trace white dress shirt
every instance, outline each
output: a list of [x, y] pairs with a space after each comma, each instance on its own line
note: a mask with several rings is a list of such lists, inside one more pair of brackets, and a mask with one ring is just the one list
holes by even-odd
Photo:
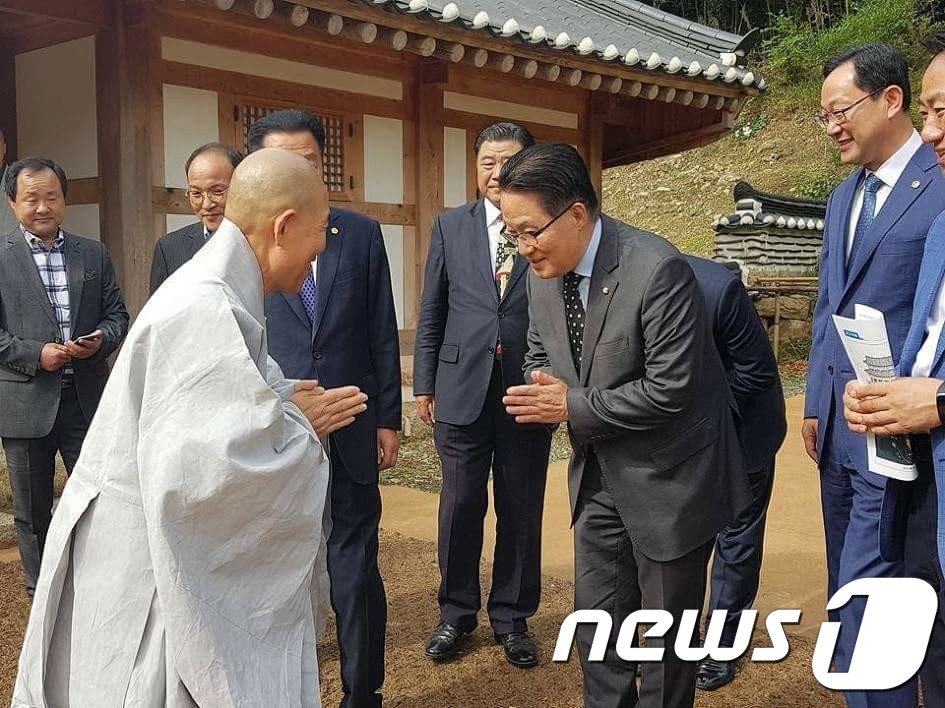
[[578, 286], [578, 290], [586, 313], [588, 307], [590, 283], [594, 265], [601, 240], [602, 230], [602, 221], [598, 218], [593, 231], [592, 237], [582, 258], [574, 269], [574, 272], [583, 277]]
[[926, 335], [922, 345], [917, 353], [911, 373], [912, 377], [929, 377], [936, 351], [945, 323], [945, 289], [940, 286], [936, 297], [936, 301], [926, 322]]
[[[877, 169], [875, 175], [881, 180], [882, 185], [877, 192], [875, 215], [879, 213], [882, 207], [910, 161], [922, 145], [921, 137], [914, 129], [912, 134], [905, 144]], [[851, 211], [846, 248], [847, 257], [849, 257], [864, 198], [865, 179], [857, 188]]]
[[501, 237], [500, 233], [504, 225], [500, 209], [491, 202], [488, 198], [484, 198], [485, 214], [486, 225], [488, 233], [490, 253], [490, 263], [494, 272], [498, 249], [499, 241]]

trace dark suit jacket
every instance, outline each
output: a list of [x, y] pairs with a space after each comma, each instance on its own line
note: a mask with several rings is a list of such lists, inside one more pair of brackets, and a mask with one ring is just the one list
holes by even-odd
[[787, 428], [783, 390], [774, 354], [762, 322], [741, 281], [722, 264], [693, 256], [685, 257], [694, 272], [712, 328], [715, 345], [721, 359], [739, 411], [738, 427], [747, 469], [752, 472], [770, 464], [786, 436]]
[[836, 314], [852, 318], [855, 304], [862, 304], [883, 311], [894, 361], [898, 363], [911, 319], [914, 296], [927, 235], [933, 221], [945, 206], [945, 182], [932, 147], [924, 144], [915, 154], [873, 222], [848, 269], [846, 265], [846, 247], [851, 210], [857, 188], [863, 177], [863, 169], [858, 170], [834, 190], [828, 201], [820, 273], [820, 289], [814, 316], [812, 346], [809, 361], [805, 416], [819, 419], [818, 448], [822, 465], [831, 456], [856, 469], [876, 486], [885, 486], [886, 477], [867, 471], [866, 439], [849, 431], [842, 414], [842, 398], [846, 384], [855, 377], [831, 317]]
[[150, 283], [150, 294], [153, 294], [168, 277], [196, 254], [205, 243], [203, 223], [198, 222], [169, 233], [159, 239], [155, 247], [152, 261]]
[[[61, 372], [51, 373], [38, 368], [43, 344], [61, 341], [58, 325], [46, 291], [22, 231], [18, 228], [0, 240], [0, 402], [0, 437], [37, 438], [49, 433], [55, 421], [59, 405]], [[74, 382], [82, 410], [88, 421], [92, 419], [102, 394], [108, 374], [106, 359], [119, 345], [127, 332], [129, 320], [111, 261], [103, 244], [65, 232], [63, 248], [68, 282], [72, 333], [75, 338], [101, 328], [103, 335], [102, 345], [96, 356], [86, 360], [73, 360]]]
[[480, 415], [492, 375], [496, 343], [501, 335], [503, 376], [506, 387], [524, 383], [523, 364], [527, 348], [528, 304], [525, 281], [527, 261], [517, 256], [503, 299], [498, 298], [482, 199], [454, 209], [438, 216], [434, 225], [426, 266], [414, 358], [414, 395], [436, 395], [436, 420], [456, 425], [469, 425]]
[[317, 309], [316, 321], [311, 324], [299, 294], [270, 293], [265, 299], [269, 352], [288, 378], [317, 379], [325, 387], [356, 385], [369, 396], [367, 411], [356, 418], [355, 423], [331, 435], [331, 446], [341, 457], [347, 472], [358, 484], [376, 483], [378, 478], [376, 428], [401, 429], [402, 405], [399, 341], [388, 259], [379, 223], [356, 213], [332, 208], [326, 250], [318, 256], [316, 269]]
[[533, 273], [529, 277], [530, 326], [526, 370], [547, 369], [568, 384], [569, 432], [574, 450], [568, 479], [574, 517], [589, 448], [595, 454], [619, 513], [636, 547], [649, 558], [661, 562], [678, 558], [714, 538], [752, 498], [735, 428], [735, 407], [721, 362], [712, 344], [711, 327], [691, 268], [672, 245], [662, 238], [603, 216], [602, 235], [590, 284], [581, 372], [574, 369], [569, 342], [562, 293], [562, 278], [543, 280]]

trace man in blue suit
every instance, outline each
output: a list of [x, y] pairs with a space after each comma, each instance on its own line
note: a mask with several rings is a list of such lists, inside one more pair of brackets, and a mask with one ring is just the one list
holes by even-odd
[[[785, 437], [787, 428], [784, 397], [775, 356], [761, 320], [741, 281], [722, 264], [693, 256], [686, 256], [702, 295], [708, 318], [711, 322], [714, 343], [724, 366], [726, 377], [739, 411], [738, 433], [752, 494], [752, 501], [727, 528], [718, 535], [714, 549], [707, 623], [715, 610], [728, 611], [719, 646], [733, 647], [742, 611], [750, 608], [756, 597], [761, 570], [767, 510], [773, 485], [776, 455]], [[700, 663], [696, 673], [696, 686], [701, 690], [714, 690], [734, 680], [734, 662], [706, 658]]]
[[[803, 430], [807, 453], [819, 464], [826, 540], [829, 596], [847, 582], [863, 577], [886, 577], [902, 575], [902, 558], [891, 528], [895, 507], [894, 484], [887, 490], [886, 478], [868, 470], [865, 439], [850, 432], [843, 419], [843, 392], [854, 375], [830, 315], [852, 316], [855, 303], [866, 305], [884, 312], [893, 356], [898, 362], [911, 317], [913, 299], [926, 235], [933, 220], [945, 204], [945, 180], [937, 167], [935, 151], [923, 145], [907, 114], [911, 96], [907, 63], [899, 51], [885, 45], [868, 45], [855, 48], [825, 64], [819, 120], [839, 149], [842, 162], [860, 167], [834, 191], [828, 202], [817, 308], [815, 312]], [[843, 622], [835, 658], [837, 671], [848, 670], [865, 607], [865, 598], [856, 598], [839, 611], [830, 612], [831, 620]], [[914, 684], [910, 682], [895, 690], [869, 693], [847, 692], [850, 706], [914, 706]]]
[[[332, 207], [325, 251], [319, 255], [299, 294], [274, 293], [265, 298], [270, 353], [289, 378], [316, 379], [326, 388], [356, 384], [368, 397], [368, 409], [349, 426], [332, 434], [329, 440], [331, 470], [330, 501], [332, 527], [328, 542], [328, 564], [332, 604], [336, 617], [344, 695], [342, 707], [381, 706], [387, 607], [385, 593], [377, 562], [381, 499], [378, 484], [378, 473], [395, 465], [402, 412], [399, 341], [388, 259], [379, 224], [370, 218]], [[324, 127], [318, 118], [301, 110], [271, 112], [250, 127], [247, 143], [251, 152], [264, 147], [282, 147], [302, 155], [322, 169], [325, 140]]]
[[[945, 274], [945, 213], [934, 222], [928, 235], [916, 292], [912, 321], [899, 364], [900, 379], [893, 382], [861, 386], [855, 382], [848, 384], [845, 399], [847, 419], [854, 433], [872, 432], [878, 435], [911, 433], [918, 472], [915, 482], [898, 484], [907, 500], [906, 505], [904, 572], [906, 576], [924, 579], [937, 591], [938, 611], [925, 661], [919, 673], [926, 706], [945, 706], [945, 533], [945, 457], [945, 336], [945, 288], [941, 287]], [[937, 153], [941, 167], [945, 171], [945, 32], [930, 43], [935, 56], [924, 76], [920, 106], [924, 122], [922, 137]]]

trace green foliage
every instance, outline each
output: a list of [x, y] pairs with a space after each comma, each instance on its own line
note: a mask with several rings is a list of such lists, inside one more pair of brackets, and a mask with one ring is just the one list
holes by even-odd
[[747, 119], [734, 128], [732, 135], [737, 140], [747, 140], [766, 128], [770, 121], [768, 115], [761, 113]]
[[824, 170], [820, 170], [812, 174], [798, 185], [795, 191], [798, 195], [807, 197], [814, 199], [825, 201], [833, 190], [841, 180], [834, 173]]
[[823, 31], [808, 23], [786, 15], [781, 15], [773, 19], [769, 38], [764, 45], [767, 72], [776, 77], [781, 84], [803, 87], [805, 93], [816, 93], [822, 80], [821, 72], [823, 63], [832, 56], [860, 44], [876, 42], [888, 43], [901, 49], [911, 59], [921, 52], [917, 50], [918, 40], [930, 29], [928, 16], [919, 13], [919, 5], [926, 6], [924, 0], [866, 0], [853, 5], [853, 11], [846, 15], [837, 23]]

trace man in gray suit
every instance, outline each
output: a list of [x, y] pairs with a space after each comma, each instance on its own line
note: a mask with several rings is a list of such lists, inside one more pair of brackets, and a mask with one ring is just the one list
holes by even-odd
[[233, 172], [243, 157], [239, 151], [222, 143], [213, 142], [198, 147], [189, 157], [185, 164], [188, 187], [186, 193], [190, 205], [199, 221], [167, 234], [157, 242], [152, 261], [150, 284], [151, 295], [177, 269], [192, 258], [209, 239], [218, 227], [223, 218], [227, 192]]
[[[705, 590], [707, 561], [716, 536], [751, 499], [736, 432], [733, 400], [691, 268], [672, 245], [661, 238], [600, 215], [598, 199], [581, 156], [570, 145], [538, 145], [509, 158], [499, 178], [506, 235], [530, 263], [527, 385], [510, 387], [503, 401], [518, 423], [567, 424], [574, 452], [568, 476], [575, 536], [575, 609], [602, 609], [612, 616], [614, 624], [603, 662], [588, 661], [595, 626], [582, 624], [577, 633], [587, 706], [685, 706], [694, 702], [696, 663], [680, 661], [673, 649], [682, 611], [701, 609]], [[663, 661], [645, 663], [639, 697], [630, 666], [615, 654], [615, 636], [624, 618], [642, 606], [669, 611], [676, 620], [662, 638], [647, 639], [648, 647], [665, 647]]]
[[102, 243], [64, 232], [60, 227], [64, 217], [67, 182], [63, 168], [49, 160], [29, 158], [13, 164], [6, 170], [4, 189], [19, 224], [0, 240], [0, 402], [0, 433], [9, 471], [20, 556], [30, 597], [36, 586], [44, 544], [51, 519], [56, 452], [60, 452], [67, 472], [71, 474], [109, 374], [106, 358], [117, 348], [127, 332], [129, 320], [108, 254]]
[[[13, 230], [17, 225], [17, 220], [12, 210], [9, 206], [6, 199], [0, 199], [0, 234], [6, 234]], [[4, 177], [7, 167], [5, 160], [6, 156], [6, 147], [5, 136], [2, 130], [0, 130], [0, 185], [4, 184]]]

